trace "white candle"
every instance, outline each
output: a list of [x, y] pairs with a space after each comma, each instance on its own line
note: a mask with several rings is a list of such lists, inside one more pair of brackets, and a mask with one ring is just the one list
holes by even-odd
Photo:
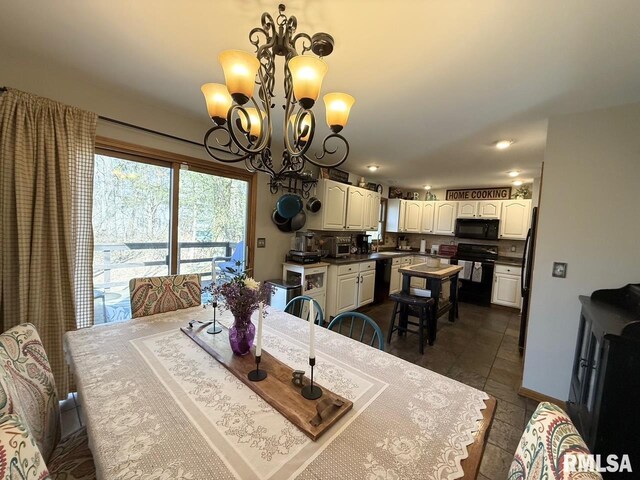
[[310, 347], [309, 358], [315, 358], [315, 338], [314, 334], [315, 324], [315, 317], [314, 306], [313, 301], [310, 301], [309, 310], [309, 343]]
[[257, 341], [255, 353], [256, 356], [261, 356], [262, 346], [262, 337], [263, 315], [263, 304], [261, 301], [259, 304], [259, 316], [258, 320]]

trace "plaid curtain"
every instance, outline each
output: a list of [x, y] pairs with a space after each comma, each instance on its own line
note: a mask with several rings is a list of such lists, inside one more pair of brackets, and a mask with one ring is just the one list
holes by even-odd
[[93, 324], [92, 252], [93, 248], [92, 217], [92, 199], [96, 114], [13, 89], [7, 89], [0, 97], [0, 241], [0, 331], [25, 322], [33, 323], [41, 336], [55, 377], [58, 393], [63, 399], [69, 390], [71, 379], [63, 354], [63, 333]]

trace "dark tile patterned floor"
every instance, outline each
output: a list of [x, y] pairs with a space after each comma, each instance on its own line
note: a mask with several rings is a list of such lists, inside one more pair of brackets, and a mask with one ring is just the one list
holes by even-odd
[[[518, 395], [523, 363], [518, 351], [517, 340], [519, 325], [519, 316], [517, 312], [495, 307], [483, 307], [467, 304], [460, 304], [459, 320], [451, 324], [444, 316], [439, 321], [436, 345], [426, 347], [423, 355], [419, 355], [417, 335], [399, 337], [395, 333], [390, 346], [385, 344], [385, 350], [399, 357], [489, 393], [497, 398], [497, 408], [480, 469], [479, 480], [504, 480], [525, 425], [537, 405], [534, 401]], [[61, 403], [63, 436], [82, 426], [82, 413], [79, 400], [74, 393]], [[375, 320], [386, 336], [393, 304], [388, 302], [380, 305], [364, 307], [361, 311]]]
[[[425, 354], [419, 355], [417, 335], [399, 336], [395, 333], [390, 345], [385, 345], [385, 350], [394, 355], [489, 393], [497, 399], [496, 412], [481, 466], [479, 480], [504, 480], [525, 425], [538, 403], [517, 394], [521, 379], [523, 362], [518, 350], [519, 312], [497, 307], [485, 307], [460, 303], [459, 320], [451, 324], [444, 315], [438, 322], [437, 340], [433, 346], [425, 346]], [[393, 303], [364, 307], [361, 311], [376, 321], [386, 336], [390, 319]]]

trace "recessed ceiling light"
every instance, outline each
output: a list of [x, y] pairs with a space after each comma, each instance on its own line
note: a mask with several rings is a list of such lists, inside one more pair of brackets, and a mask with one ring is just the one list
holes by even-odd
[[518, 176], [521, 173], [518, 171], [514, 171], [516, 170], [508, 172], [508, 175], [513, 178]]
[[503, 150], [508, 148], [515, 142], [512, 140], [500, 140], [495, 143], [495, 147], [498, 149]]
[[370, 165], [366, 167], [371, 171], [375, 171], [379, 169], [379, 166], [375, 165]]
[[432, 188], [431, 185], [425, 185], [424, 188], [426, 190], [430, 190]]
[[520, 186], [524, 183], [522, 181], [518, 180], [516, 181], [514, 181], [513, 184], [515, 186]]

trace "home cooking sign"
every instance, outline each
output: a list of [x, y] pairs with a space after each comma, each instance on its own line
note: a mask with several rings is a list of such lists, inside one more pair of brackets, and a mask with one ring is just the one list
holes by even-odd
[[446, 190], [446, 200], [496, 200], [509, 199], [511, 196], [511, 187], [496, 187], [492, 188], [464, 189]]

